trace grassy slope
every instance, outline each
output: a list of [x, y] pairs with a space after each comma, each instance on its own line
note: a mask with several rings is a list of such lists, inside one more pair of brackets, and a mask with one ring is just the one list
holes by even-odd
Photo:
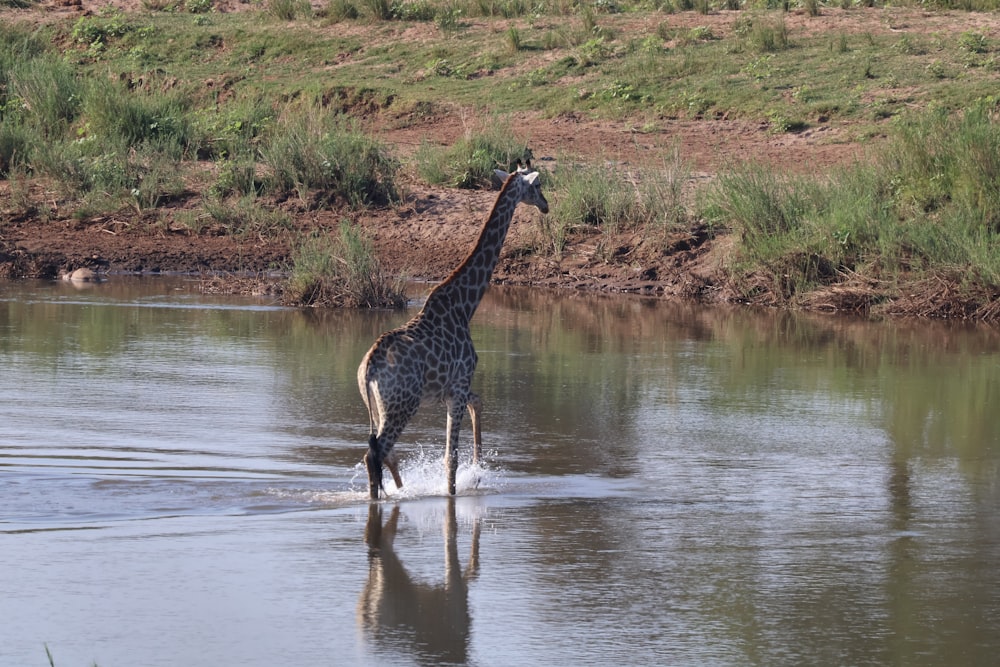
[[[196, 170], [196, 158], [215, 161], [214, 173], [232, 179], [240, 160], [259, 160], [255, 152], [288, 109], [319, 107], [396, 124], [458, 106], [483, 117], [528, 109], [551, 116], [569, 112], [623, 121], [650, 132], [666, 119], [744, 118], [768, 123], [773, 132], [799, 131], [818, 123], [847, 126], [858, 141], [885, 131], [886, 119], [905, 118], [922, 109], [962, 110], [977, 105], [995, 108], [999, 46], [974, 17], [955, 28], [927, 30], [935, 15], [891, 10], [824, 10], [821, 18], [752, 9], [708, 16], [689, 11], [674, 14], [639, 3], [601, 3], [585, 8], [563, 3], [409, 3], [396, 6], [396, 14], [424, 20], [374, 20], [373, 0], [358, 5], [360, 19], [334, 20], [346, 3], [331, 3], [319, 17], [290, 4], [293, 21], [278, 17], [278, 2], [259, 10], [224, 14], [177, 11], [99, 12], [95, 15], [52, 22], [35, 31], [29, 15], [4, 10], [4, 23], [30, 31], [85, 82], [113, 82], [103, 95], [133, 97], [148, 106], [166, 95], [177, 102], [167, 112], [156, 106], [153, 124], [185, 128], [171, 162], [181, 172]], [[890, 192], [891, 217], [864, 247], [842, 252], [857, 236], [853, 223], [821, 219], [839, 196], [883, 196], [846, 190], [807, 200], [783, 228], [754, 218], [762, 213], [741, 199], [740, 188], [775, 190], [756, 179], [741, 180], [739, 168], [725, 190], [687, 212], [692, 225], [708, 219], [716, 231], [735, 230], [739, 248], [730, 275], [743, 299], [769, 292], [772, 302], [809, 304], [800, 295], [863, 273], [863, 285], [898, 283], [906, 272], [921, 271], [904, 279], [927, 280], [930, 272], [974, 276], [958, 281], [973, 301], [953, 314], [987, 314], [999, 281], [993, 265], [969, 272], [955, 253], [938, 253], [908, 237], [892, 248], [885, 241], [908, 215], [922, 224], [963, 226], [931, 194], [906, 192], [909, 199], [931, 202], [909, 210]], [[64, 190], [80, 218], [131, 203], [127, 193], [137, 191], [123, 180], [124, 195]], [[97, 135], [100, 124], [94, 104], [68, 117], [64, 130], [46, 129], [50, 141], [72, 142]], [[1, 129], [31, 125], [36, 109], [20, 104], [16, 91], [8, 88], [0, 107]], [[254, 233], [285, 225], [280, 215], [255, 213]], [[987, 228], [966, 255], [989, 255], [995, 229]], [[795, 199], [816, 188], [802, 181], [794, 185], [795, 195], [767, 195]], [[139, 200], [144, 209], [157, 208], [162, 192]], [[10, 78], [16, 56], [0, 72], [0, 81]], [[793, 201], [764, 202], [764, 206], [793, 206]], [[267, 209], [266, 199], [242, 206]], [[497, 15], [483, 16], [483, 7], [492, 7]], [[219, 184], [203, 181], [206, 192]]]

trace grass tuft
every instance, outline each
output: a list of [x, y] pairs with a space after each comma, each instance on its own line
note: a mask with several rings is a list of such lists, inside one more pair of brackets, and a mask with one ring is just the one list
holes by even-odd
[[531, 151], [525, 143], [515, 138], [509, 122], [493, 119], [484, 123], [481, 129], [469, 131], [453, 145], [443, 148], [422, 145], [415, 156], [415, 161], [418, 175], [428, 183], [468, 189], [490, 187], [495, 169], [511, 170], [517, 160], [531, 159]]
[[384, 205], [397, 201], [399, 197], [395, 180], [399, 165], [383, 144], [363, 133], [346, 120], [314, 106], [303, 109], [289, 109], [279, 120], [261, 150], [263, 161], [271, 170], [270, 190], [277, 194], [296, 192], [301, 201], [311, 207], [325, 206], [339, 200], [354, 206]]
[[293, 265], [286, 285], [285, 300], [293, 305], [331, 307], [403, 308], [407, 301], [404, 290], [405, 282], [402, 278], [389, 276], [383, 269], [375, 254], [372, 242], [362, 231], [348, 220], [343, 220], [335, 236], [321, 234], [308, 237], [294, 250]]
[[312, 15], [312, 9], [308, 0], [267, 0], [266, 9], [267, 13], [274, 18], [284, 21], [293, 21], [297, 19], [309, 19]]

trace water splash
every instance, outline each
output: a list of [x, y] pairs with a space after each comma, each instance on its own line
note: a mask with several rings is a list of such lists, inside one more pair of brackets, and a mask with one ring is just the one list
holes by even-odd
[[[447, 478], [441, 447], [420, 447], [415, 451], [400, 454], [400, 475], [403, 481], [403, 488], [397, 488], [390, 474], [385, 474], [384, 487], [389, 499], [395, 500], [448, 495]], [[474, 465], [469, 459], [461, 459], [456, 477], [456, 495], [481, 495], [499, 492], [506, 484], [506, 477], [502, 468], [489, 464], [488, 459], [496, 457], [496, 452], [484, 452], [483, 458]], [[355, 474], [351, 481], [351, 488], [367, 492], [367, 473], [362, 463], [355, 466]]]
[[[447, 496], [447, 480], [441, 448], [436, 447], [419, 448], [415, 451], [408, 451], [400, 455], [400, 472], [404, 485], [401, 489], [396, 486], [391, 476], [387, 472], [384, 478], [385, 498], [391, 501]], [[285, 488], [269, 487], [263, 493], [269, 497], [289, 502], [301, 502], [306, 504], [339, 507], [367, 503], [369, 499], [367, 472], [363, 463], [359, 462], [354, 466], [346, 489], [333, 490], [329, 489]], [[487, 460], [497, 458], [497, 451], [485, 452], [482, 460], [475, 464], [467, 459], [461, 459], [456, 477], [456, 495], [461, 496], [477, 496], [498, 493], [508, 486], [507, 472], [499, 466], [490, 464]]]

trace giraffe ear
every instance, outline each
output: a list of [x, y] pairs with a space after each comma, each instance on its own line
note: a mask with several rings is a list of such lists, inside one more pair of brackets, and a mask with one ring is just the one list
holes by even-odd
[[539, 172], [535, 171], [528, 173], [523, 176], [526, 181], [530, 184], [534, 185], [539, 177]]
[[502, 184], [509, 178], [509, 173], [505, 171], [499, 169], [495, 169], [495, 174]]

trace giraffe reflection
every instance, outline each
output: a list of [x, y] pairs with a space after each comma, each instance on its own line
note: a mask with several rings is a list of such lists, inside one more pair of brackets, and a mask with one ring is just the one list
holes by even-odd
[[478, 517], [473, 524], [471, 553], [465, 571], [461, 567], [458, 554], [455, 500], [449, 496], [444, 520], [445, 568], [443, 583], [415, 581], [396, 554], [393, 545], [400, 514], [399, 505], [393, 507], [387, 521], [383, 525], [383, 506], [375, 503], [370, 505], [365, 537], [369, 550], [369, 576], [358, 604], [358, 620], [367, 636], [377, 645], [386, 642], [396, 646], [406, 640], [405, 653], [418, 656], [421, 662], [428, 664], [466, 663], [471, 622], [468, 604], [468, 583], [478, 575], [478, 558], [480, 526]]

